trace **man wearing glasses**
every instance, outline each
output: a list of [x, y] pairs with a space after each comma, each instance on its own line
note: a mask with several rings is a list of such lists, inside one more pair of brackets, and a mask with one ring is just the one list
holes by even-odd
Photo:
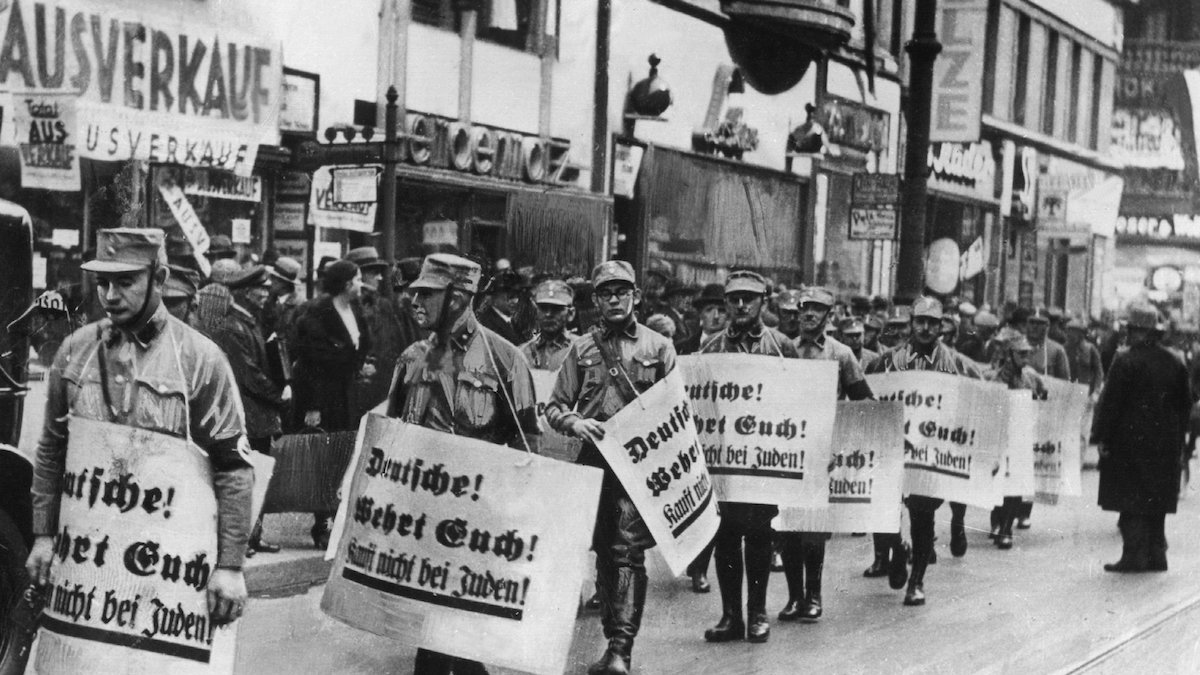
[[604, 439], [603, 423], [664, 377], [675, 367], [676, 350], [670, 340], [636, 321], [633, 308], [642, 300], [630, 263], [615, 260], [599, 264], [593, 272], [594, 293], [603, 321], [571, 345], [564, 359], [545, 415], [550, 425], [559, 432], [581, 438], [584, 442], [578, 462], [605, 470], [592, 546], [597, 556], [597, 585], [601, 602], [603, 632], [609, 644], [603, 657], [588, 668], [589, 675], [623, 674], [630, 672], [633, 643], [639, 631], [647, 590], [645, 551], [655, 544], [645, 522], [594, 443]]

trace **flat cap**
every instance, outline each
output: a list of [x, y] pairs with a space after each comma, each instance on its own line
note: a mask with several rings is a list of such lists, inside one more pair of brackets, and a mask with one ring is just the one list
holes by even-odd
[[225, 284], [229, 289], [234, 290], [265, 286], [270, 284], [270, 276], [268, 268], [263, 265], [255, 265], [242, 271], [242, 273], [231, 279]]
[[755, 272], [747, 270], [738, 270], [730, 273], [726, 280], [724, 291], [726, 295], [734, 293], [749, 293], [763, 295], [767, 294], [767, 285], [765, 279], [759, 274]]
[[242, 268], [235, 260], [226, 258], [217, 260], [213, 262], [209, 277], [211, 282], [227, 286], [230, 282], [239, 277], [242, 273]]
[[424, 261], [418, 278], [410, 284], [409, 289], [427, 289], [442, 290], [451, 288], [472, 293], [478, 292], [482, 271], [480, 265], [466, 258], [452, 254], [438, 253], [427, 256]]
[[165, 234], [160, 228], [115, 228], [98, 230], [96, 258], [81, 265], [82, 269], [93, 272], [115, 274], [141, 271], [153, 265], [166, 266]]
[[558, 279], [547, 279], [538, 284], [533, 293], [533, 300], [535, 304], [544, 304], [568, 307], [574, 305], [574, 291], [566, 282]]
[[592, 284], [595, 289], [604, 284], [614, 282], [621, 282], [636, 285], [635, 275], [632, 267], [628, 262], [620, 260], [611, 260], [601, 263], [594, 268], [592, 275]]

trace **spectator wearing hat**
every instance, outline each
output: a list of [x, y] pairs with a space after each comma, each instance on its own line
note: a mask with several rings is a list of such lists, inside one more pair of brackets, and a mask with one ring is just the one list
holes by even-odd
[[947, 347], [957, 353], [956, 345], [959, 334], [959, 320], [957, 314], [951, 313], [944, 313], [941, 320], [940, 331], [940, 339]]
[[556, 279], [549, 279], [541, 282], [534, 290], [533, 298], [537, 313], [537, 334], [533, 339], [521, 346], [521, 351], [532, 368], [553, 371], [558, 370], [570, 346], [580, 335], [566, 329], [574, 314], [574, 291], [566, 282]]
[[801, 330], [800, 323], [800, 312], [799, 299], [801, 295], [800, 290], [788, 290], [780, 293], [776, 298], [776, 307], [779, 319], [779, 329], [785, 336], [794, 341], [800, 337]]
[[520, 306], [520, 299], [523, 292], [523, 281], [518, 273], [510, 269], [505, 269], [495, 273], [481, 292], [485, 298], [485, 305], [480, 310], [478, 318], [479, 323], [506, 340], [513, 344], [522, 344], [528, 340], [529, 336], [522, 338], [514, 322]]
[[[293, 374], [295, 427], [300, 428], [318, 428], [326, 432], [354, 430], [358, 422], [351, 407], [354, 385], [357, 379], [369, 377], [375, 373], [374, 366], [366, 360], [371, 347], [369, 329], [355, 302], [361, 294], [362, 276], [358, 266], [348, 260], [339, 260], [327, 265], [321, 280], [323, 294], [305, 306], [298, 321], [293, 357], [295, 361]], [[316, 514], [312, 534], [316, 548], [325, 550], [330, 534], [329, 518], [332, 514]]]
[[[169, 273], [163, 230], [152, 228], [114, 228], [97, 232], [97, 256], [80, 267], [96, 276], [96, 289], [107, 318], [74, 331], [63, 343], [49, 372], [43, 430], [37, 447], [32, 486], [32, 532], [35, 537], [25, 566], [33, 582], [49, 591], [56, 537], [63, 532], [59, 518], [64, 486], [72, 418], [110, 422], [181, 439], [197, 446], [213, 475], [202, 480], [201, 490], [211, 490], [219, 517], [208, 521], [209, 531], [181, 532], [179, 520], [163, 520], [160, 526], [174, 531], [173, 536], [213, 537], [217, 541], [212, 573], [207, 576], [208, 618], [217, 627], [240, 618], [247, 596], [242, 567], [251, 525], [251, 498], [255, 479], [245, 443], [245, 423], [233, 373], [224, 355], [212, 341], [168, 313], [160, 298]], [[148, 375], [155, 386], [145, 386]]]
[[369, 331], [371, 348], [367, 357], [368, 361], [377, 367], [371, 376], [356, 380], [353, 389], [353, 399], [351, 403], [351, 415], [356, 419], [386, 399], [391, 383], [391, 374], [400, 351], [384, 355], [397, 340], [387, 333], [395, 329], [395, 322], [391, 320], [389, 302], [382, 286], [389, 264], [380, 258], [378, 250], [373, 246], [362, 246], [349, 250], [345, 259], [356, 264], [362, 276], [362, 289], [356, 304]]
[[[838, 398], [853, 400], [872, 399], [873, 395], [858, 361], [848, 347], [825, 333], [835, 304], [834, 294], [827, 289], [819, 287], [806, 287], [801, 290], [798, 299], [801, 333], [793, 342], [801, 359], [829, 360], [838, 362]], [[831, 535], [826, 532], [780, 532], [779, 537], [783, 569], [789, 590], [789, 601], [777, 617], [784, 621], [815, 621], [823, 615], [822, 598], [823, 568], [827, 542]]]
[[1066, 324], [1066, 341], [1064, 345], [1068, 361], [1068, 369], [1071, 375], [1071, 381], [1086, 384], [1089, 388], [1089, 394], [1094, 395], [1099, 392], [1104, 378], [1104, 372], [1099, 351], [1087, 338], [1087, 325], [1082, 319], [1074, 318]]
[[190, 323], [190, 317], [192, 310], [194, 299], [199, 289], [199, 273], [189, 268], [168, 263], [170, 273], [163, 287], [162, 296], [163, 302], [170, 314], [184, 323]]
[[676, 353], [672, 342], [638, 322], [633, 309], [642, 300], [631, 264], [615, 260], [602, 263], [593, 270], [592, 281], [604, 321], [572, 344], [560, 370], [546, 413], [549, 424], [560, 432], [584, 439], [578, 462], [605, 469], [593, 541], [596, 558], [596, 579], [602, 602], [602, 621], [608, 645], [602, 658], [588, 669], [590, 673], [626, 673], [630, 670], [633, 645], [640, 628], [648, 585], [644, 553], [654, 542], [641, 516], [594, 444], [605, 436], [601, 425], [675, 368]]
[[688, 341], [682, 345], [682, 349], [679, 354], [690, 354], [698, 352], [704, 344], [725, 330], [728, 322], [728, 315], [724, 295], [724, 285], [714, 283], [705, 285], [700, 292], [692, 301], [692, 306], [697, 318], [697, 328], [689, 337]]
[[219, 234], [210, 238], [210, 244], [208, 250], [204, 253], [208, 259], [213, 262], [224, 259], [235, 259], [238, 253], [229, 236], [223, 234]]
[[294, 338], [295, 316], [304, 300], [299, 288], [302, 268], [299, 262], [288, 256], [279, 256], [267, 269], [270, 282], [268, 297], [262, 313], [263, 330], [268, 335], [277, 334], [291, 342]]
[[851, 317], [841, 321], [838, 328], [837, 339], [848, 347], [863, 368], [865, 369], [870, 362], [877, 358], [878, 354], [863, 347], [864, 324], [860, 318]]
[[[1007, 328], [996, 338], [1002, 355], [996, 369], [989, 374], [988, 380], [1003, 384], [1014, 390], [1029, 390], [1034, 400], [1046, 400], [1047, 391], [1041, 377], [1035, 370], [1027, 365], [1032, 349], [1026, 337], [1016, 330]], [[992, 509], [991, 522], [994, 544], [1001, 550], [1011, 549], [1013, 544], [1013, 525], [1020, 512], [1022, 500], [1020, 495], [1004, 495], [1002, 505]]]
[[[418, 277], [407, 287], [413, 296], [414, 315], [422, 329], [430, 331], [430, 336], [413, 344], [398, 358], [387, 403], [387, 415], [433, 430], [532, 451], [536, 449], [539, 431], [533, 381], [528, 366], [516, 346], [477, 321], [471, 301], [479, 289], [481, 269], [477, 263], [457, 255], [438, 253], [425, 257]], [[478, 673], [486, 672], [480, 663], [419, 648], [412, 672], [421, 674]]]
[[[270, 281], [265, 266], [254, 266], [229, 279], [224, 283], [211, 283], [199, 293], [205, 297], [205, 314], [199, 328], [221, 348], [233, 369], [246, 419], [246, 434], [251, 449], [266, 455], [270, 454], [272, 440], [282, 433], [282, 414], [286, 412], [292, 389], [286, 383], [276, 378], [271, 369], [262, 327], [251, 304], [264, 301]], [[276, 553], [281, 547], [262, 539], [262, 520], [261, 515], [251, 533], [247, 557], [259, 552]]]
[[[954, 353], [939, 340], [939, 333], [943, 312], [941, 303], [934, 298], [922, 297], [913, 302], [911, 313], [911, 333], [905, 342], [881, 354], [866, 371], [870, 374], [914, 370], [932, 371], [982, 380], [982, 374], [974, 362]], [[904, 601], [907, 606], [925, 605], [924, 577], [934, 549], [934, 514], [944, 500], [915, 494], [905, 500], [910, 515], [912, 547], [912, 569]], [[957, 555], [966, 550], [965, 528], [960, 515], [952, 514], [951, 549]], [[897, 557], [903, 558], [899, 532], [889, 536], [892, 542], [892, 562], [895, 567]], [[901, 575], [897, 574], [889, 578], [894, 588], [902, 587]], [[877, 561], [879, 553], [877, 537]]]
[[[723, 501], [720, 505], [721, 520], [714, 542], [716, 573], [722, 600], [722, 615], [718, 624], [704, 633], [708, 642], [725, 642], [745, 639], [759, 643], [768, 641], [770, 631], [766, 602], [772, 555], [772, 520], [779, 512], [777, 506]], [[761, 275], [751, 271], [735, 271], [728, 276], [724, 289], [726, 310], [731, 320], [724, 331], [704, 344], [699, 353], [738, 353], [780, 358], [798, 358], [796, 347], [780, 331], [762, 325], [761, 313], [768, 297], [767, 284]], [[742, 611], [743, 573], [747, 587], [745, 620]]]
[[1175, 513], [1181, 475], [1181, 451], [1188, 425], [1192, 397], [1186, 367], [1160, 343], [1163, 327], [1157, 310], [1148, 303], [1136, 303], [1129, 308], [1126, 326], [1129, 349], [1115, 356], [1098, 403], [1092, 430], [1100, 455], [1100, 476], [1098, 502], [1103, 510], [1120, 512], [1118, 523], [1123, 541], [1122, 555], [1118, 561], [1103, 567], [1108, 572], [1166, 571], [1168, 567], [1164, 526], [1166, 514]]
[[1067, 337], [1066, 324], [1069, 318], [1061, 307], [1054, 306], [1046, 309], [1045, 313], [1049, 321], [1049, 325], [1047, 329], [1047, 337], [1059, 343], [1065, 345]]
[[378, 327], [372, 334], [377, 370], [385, 374], [385, 379], [390, 387], [390, 377], [401, 354], [412, 345], [428, 336], [428, 332], [420, 327], [413, 314], [413, 295], [409, 288], [420, 275], [422, 258], [410, 257], [397, 261], [391, 276], [393, 293], [391, 299], [381, 299], [378, 305]]
[[989, 364], [992, 360], [989, 353], [989, 343], [999, 327], [999, 319], [993, 314], [986, 311], [977, 311], [971, 321], [974, 330], [962, 335], [959, 339], [957, 345], [958, 352], [980, 364]]
[[656, 312], [666, 316], [673, 324], [674, 330], [671, 336], [679, 354], [690, 340], [692, 334], [698, 327], [698, 321], [692, 309], [691, 303], [698, 293], [696, 288], [685, 284], [675, 279], [669, 279], [664, 289], [663, 301]]

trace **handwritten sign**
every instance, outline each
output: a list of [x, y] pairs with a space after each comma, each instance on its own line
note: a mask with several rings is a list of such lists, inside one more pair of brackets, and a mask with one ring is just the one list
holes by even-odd
[[707, 354], [681, 357], [678, 362], [687, 384], [686, 389], [695, 416], [699, 439], [719, 500], [796, 507], [825, 505], [825, 469], [832, 444], [837, 394], [837, 363], [832, 361], [804, 360], [742, 354]]
[[58, 533], [55, 540], [54, 580], [43, 619], [36, 666], [39, 673], [115, 672], [144, 674], [233, 672], [235, 630], [216, 630], [209, 618], [206, 589], [217, 562], [217, 507], [207, 455], [182, 439], [155, 432], [81, 418], [72, 418], [64, 471]]
[[334, 566], [321, 603], [323, 611], [350, 626], [440, 652], [528, 672], [563, 673], [574, 630], [574, 619], [596, 512], [602, 474], [596, 469], [549, 460], [478, 440], [442, 433], [370, 413], [360, 428], [358, 455], [343, 510], [344, 518], [336, 543]]
[[15, 94], [13, 115], [21, 165], [21, 187], [63, 191], [79, 191], [81, 187], [75, 96], [68, 94], [31, 94]]
[[161, 196], [193, 248], [193, 255], [204, 275], [209, 276], [211, 269], [211, 263], [204, 255], [208, 250], [211, 244], [211, 240], [205, 227], [194, 208], [187, 199], [182, 189], [173, 183], [163, 182], [158, 185]]
[[814, 532], [894, 532], [900, 519], [902, 487], [904, 472], [903, 406], [898, 401], [837, 402], [832, 453], [827, 473], [827, 502], [820, 508], [782, 509], [776, 523], [776, 530]]
[[668, 566], [675, 575], [682, 574], [687, 566], [715, 535], [719, 523], [713, 491], [713, 485], [697, 435], [697, 421], [685, 392], [681, 368], [677, 368], [603, 424], [606, 436], [597, 446], [642, 516]]
[[540, 455], [574, 463], [583, 447], [580, 439], [564, 435], [552, 428], [545, 418], [545, 407], [550, 398], [558, 374], [558, 370], [552, 371], [543, 369], [531, 368], [537, 402], [537, 410], [542, 432], [538, 442]]
[[1008, 390], [1001, 385], [932, 371], [906, 371], [871, 375], [866, 378], [877, 399], [898, 401], [904, 404], [905, 493], [940, 498], [987, 508], [994, 505], [993, 483], [1006, 437]]

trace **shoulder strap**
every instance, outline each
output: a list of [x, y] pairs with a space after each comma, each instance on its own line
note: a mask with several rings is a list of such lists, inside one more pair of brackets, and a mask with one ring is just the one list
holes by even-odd
[[602, 339], [600, 327], [593, 326], [589, 332], [605, 364], [609, 378], [626, 399], [631, 402], [639, 396], [633, 388], [629, 377], [623, 366]]

